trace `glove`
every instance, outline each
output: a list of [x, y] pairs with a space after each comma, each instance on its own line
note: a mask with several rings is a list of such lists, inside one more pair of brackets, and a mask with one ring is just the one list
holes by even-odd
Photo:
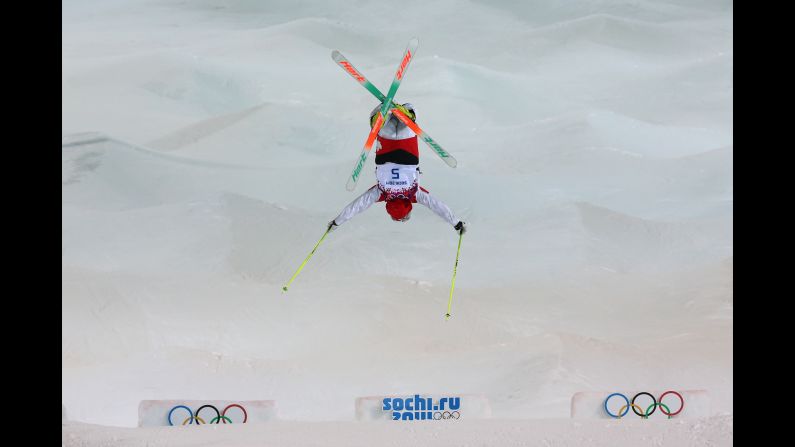
[[466, 230], [465, 224], [463, 221], [459, 221], [454, 227], [455, 230], [461, 235], [465, 234]]
[[334, 229], [340, 225], [336, 224], [335, 220], [332, 220], [332, 221], [328, 223], [327, 231], [330, 232], [334, 230]]

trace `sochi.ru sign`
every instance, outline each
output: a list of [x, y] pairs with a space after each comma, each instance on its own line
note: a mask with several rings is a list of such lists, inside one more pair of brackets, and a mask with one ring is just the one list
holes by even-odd
[[383, 399], [382, 411], [391, 412], [391, 420], [428, 420], [459, 419], [461, 416], [461, 397], [442, 397], [437, 400], [431, 397], [423, 397], [416, 393], [413, 397], [406, 398], [396, 397], [387, 397]]
[[488, 399], [481, 394], [456, 393], [423, 393], [378, 395], [358, 397], [355, 402], [355, 416], [358, 421], [384, 421], [388, 420], [399, 421], [437, 421], [465, 419], [483, 419], [491, 417], [491, 409]]

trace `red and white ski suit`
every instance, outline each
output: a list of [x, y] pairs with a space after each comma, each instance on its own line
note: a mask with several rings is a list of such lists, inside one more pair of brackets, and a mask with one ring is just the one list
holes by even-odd
[[425, 189], [419, 186], [419, 155], [417, 141], [417, 135], [409, 128], [395, 117], [391, 117], [389, 121], [384, 124], [377, 137], [376, 160], [376, 175], [378, 183], [366, 191], [344, 208], [334, 221], [338, 226], [342, 224], [368, 208], [374, 203], [398, 198], [407, 198], [413, 203], [419, 203], [429, 208], [441, 218], [454, 227], [459, 221], [448, 206], [433, 196]]

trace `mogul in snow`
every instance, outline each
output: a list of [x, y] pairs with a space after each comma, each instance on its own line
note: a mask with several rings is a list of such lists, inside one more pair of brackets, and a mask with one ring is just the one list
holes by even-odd
[[[460, 235], [466, 231], [465, 223], [457, 219], [449, 207], [433, 196], [419, 185], [420, 172], [417, 134], [393, 114], [390, 119], [383, 125], [378, 134], [375, 160], [377, 183], [345, 207], [339, 215], [329, 223], [328, 229], [332, 230], [368, 208], [376, 202], [386, 202], [386, 211], [394, 221], [405, 222], [410, 219], [413, 203], [419, 203], [429, 208], [442, 219], [450, 224]], [[394, 106], [412, 121], [416, 121], [416, 115], [411, 102]], [[375, 124], [377, 116], [383, 105], [383, 103], [373, 109], [370, 115], [370, 127]]]

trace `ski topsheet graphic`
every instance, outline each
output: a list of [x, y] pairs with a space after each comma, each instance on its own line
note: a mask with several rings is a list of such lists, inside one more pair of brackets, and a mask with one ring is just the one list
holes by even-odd
[[395, 116], [414, 132], [447, 164], [451, 167], [456, 167], [457, 161], [453, 156], [448, 153], [414, 122], [407, 116], [397, 108], [391, 110]]
[[387, 98], [362, 74], [357, 69], [337, 50], [332, 50], [332, 59], [372, 94], [382, 102]]
[[366, 161], [369, 152], [380, 128], [386, 122], [389, 113], [393, 113], [413, 131], [447, 164], [452, 167], [456, 167], [458, 161], [444, 149], [415, 123], [398, 110], [395, 110], [395, 105], [392, 99], [402, 78], [406, 68], [412, 57], [410, 53], [412, 42], [417, 43], [415, 38], [410, 42], [408, 47], [389, 92], [392, 96], [388, 98], [376, 87], [337, 50], [332, 51], [332, 59], [361, 85], [380, 101], [384, 104], [369, 135], [364, 149], [360, 155], [353, 173], [348, 183], [348, 190], [354, 189]]

